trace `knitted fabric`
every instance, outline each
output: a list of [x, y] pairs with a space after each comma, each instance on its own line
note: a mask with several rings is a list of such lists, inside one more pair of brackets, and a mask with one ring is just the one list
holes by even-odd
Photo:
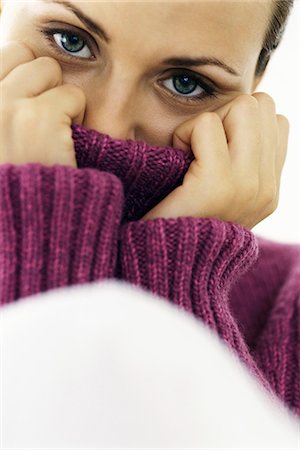
[[118, 140], [78, 125], [72, 125], [72, 129], [78, 168], [58, 165], [47, 167], [37, 163], [30, 163], [19, 166], [8, 164], [0, 165], [0, 302], [2, 306], [37, 293], [60, 287], [114, 278], [136, 285], [155, 294], [192, 314], [217, 333], [268, 391], [279, 398], [294, 413], [300, 415], [300, 341], [299, 337], [300, 275], [300, 245], [279, 243], [257, 236], [251, 231], [237, 224], [212, 218], [183, 217], [142, 221], [142, 216], [180, 184], [192, 160], [192, 155], [171, 147], [151, 146], [142, 141]]

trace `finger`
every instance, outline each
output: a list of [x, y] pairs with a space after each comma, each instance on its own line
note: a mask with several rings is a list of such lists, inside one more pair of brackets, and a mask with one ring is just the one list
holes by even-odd
[[228, 143], [230, 157], [238, 174], [243, 178], [258, 177], [260, 164], [261, 139], [260, 120], [260, 113], [258, 103], [256, 99], [249, 95], [241, 95], [233, 100], [228, 106], [227, 112], [223, 118], [223, 123]]
[[191, 147], [193, 153], [195, 157], [195, 161], [192, 164], [194, 168], [199, 163], [202, 168], [206, 166], [208, 170], [214, 170], [228, 168], [230, 162], [228, 153], [228, 149], [226, 137], [222, 122], [218, 115], [213, 112], [205, 112], [182, 124], [175, 130], [173, 138], [173, 143], [179, 146], [180, 142], [187, 146]]
[[276, 106], [272, 97], [264, 93], [256, 93], [252, 95], [257, 99], [260, 113], [261, 141], [260, 166], [259, 173], [259, 184], [260, 192], [264, 197], [265, 193], [269, 197], [273, 188], [274, 194], [275, 196], [277, 190], [276, 173], [275, 167], [278, 150], [278, 128], [276, 116]]
[[272, 152], [274, 155], [274, 149], [278, 142], [278, 138], [277, 131], [278, 131], [276, 115], [276, 106], [274, 101], [272, 97], [265, 93], [254, 93], [253, 96], [257, 99], [258, 105], [260, 112], [260, 124], [263, 130], [261, 137], [266, 147], [270, 152], [270, 157]]
[[[269, 201], [266, 206], [264, 218], [271, 214], [277, 207], [279, 202], [280, 190], [280, 186], [282, 171], [286, 157], [287, 153], [288, 143], [289, 127], [289, 123], [286, 117], [281, 115], [276, 115], [277, 128], [276, 132], [277, 138], [277, 142], [275, 154], [275, 161], [274, 165], [275, 177], [275, 182], [271, 188], [275, 194], [272, 199], [269, 196]], [[267, 192], [269, 186], [265, 185], [267, 188]]]
[[191, 152], [191, 138], [192, 132], [196, 122], [196, 118], [194, 117], [182, 123], [174, 130], [172, 138], [172, 145], [174, 148], [183, 150], [187, 152]]
[[41, 57], [34, 60], [18, 66], [10, 72], [3, 82], [3, 89], [13, 98], [26, 98], [35, 97], [43, 92], [62, 84], [62, 70], [59, 64], [55, 59], [48, 57]]
[[290, 127], [288, 119], [282, 115], [277, 115], [278, 133], [278, 150], [276, 156], [275, 168], [277, 181], [280, 181], [281, 176], [284, 164], [286, 159], [288, 146], [289, 132]]
[[35, 56], [29, 47], [22, 43], [18, 41], [10, 41], [0, 46], [1, 57], [0, 74], [0, 80], [2, 80], [14, 69], [18, 66], [31, 61], [35, 59]]
[[230, 170], [230, 160], [226, 136], [222, 122], [218, 115], [213, 112], [207, 112], [197, 116], [191, 135], [191, 145], [196, 161], [200, 162], [202, 167], [207, 167], [208, 171], [226, 170]]
[[51, 89], [37, 97], [33, 100], [41, 103], [41, 110], [45, 110], [44, 105], [47, 104], [47, 110], [57, 111], [56, 117], [61, 117], [61, 113], [64, 113], [68, 124], [72, 124], [70, 119], [75, 123], [81, 124], [83, 120], [84, 115], [86, 106], [86, 98], [82, 90], [78, 87], [74, 85], [70, 84], [64, 84], [64, 85]]

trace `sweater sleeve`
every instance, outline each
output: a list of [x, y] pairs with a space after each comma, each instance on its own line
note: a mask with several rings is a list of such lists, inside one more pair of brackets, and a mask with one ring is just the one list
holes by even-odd
[[166, 219], [160, 218], [146, 221], [140, 220], [126, 223], [122, 226], [120, 235], [119, 276], [125, 280], [170, 301], [179, 307], [193, 314], [218, 334], [230, 347], [266, 389], [271, 393], [273, 392], [268, 381], [260, 370], [247, 345], [235, 319], [230, 310], [228, 297], [230, 288], [236, 283], [240, 276], [248, 271], [257, 258], [258, 254], [258, 247], [255, 235], [249, 230], [237, 224], [212, 218], [179, 217]]
[[18, 166], [7, 164], [0, 166], [0, 305], [31, 295], [54, 288], [113, 277], [117, 255], [117, 244], [123, 204], [123, 187], [121, 182], [115, 175], [97, 170], [87, 168], [79, 170], [71, 167], [58, 165], [48, 167], [35, 163]]
[[300, 282], [300, 244], [277, 242], [256, 236], [259, 246], [259, 257], [251, 271], [243, 275], [239, 283], [234, 286], [230, 294], [230, 303], [232, 312], [238, 323], [242, 333], [258, 365], [268, 379], [273, 389], [281, 400], [295, 413], [300, 417]]

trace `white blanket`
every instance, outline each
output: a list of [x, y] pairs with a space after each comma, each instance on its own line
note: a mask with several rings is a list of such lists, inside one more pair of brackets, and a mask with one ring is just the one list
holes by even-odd
[[1, 308], [2, 448], [75, 449], [123, 449], [127, 448], [200, 449], [299, 449], [300, 423], [278, 402], [267, 395], [217, 335], [196, 318], [177, 307], [125, 282], [112, 280], [53, 290], [19, 301]]

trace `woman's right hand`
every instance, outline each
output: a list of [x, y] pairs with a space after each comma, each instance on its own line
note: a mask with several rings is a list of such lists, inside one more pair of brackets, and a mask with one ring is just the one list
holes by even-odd
[[0, 90], [1, 98], [0, 111], [1, 115], [0, 132], [0, 164], [11, 164], [20, 165], [28, 163], [38, 163], [48, 166], [57, 164], [77, 167], [71, 126], [72, 122], [82, 124], [86, 105], [86, 99], [82, 90], [77, 86], [70, 84], [62, 84], [62, 70], [58, 62], [50, 57], [42, 57], [36, 58], [32, 51], [23, 43], [16, 41], [11, 41], [1, 46]]

